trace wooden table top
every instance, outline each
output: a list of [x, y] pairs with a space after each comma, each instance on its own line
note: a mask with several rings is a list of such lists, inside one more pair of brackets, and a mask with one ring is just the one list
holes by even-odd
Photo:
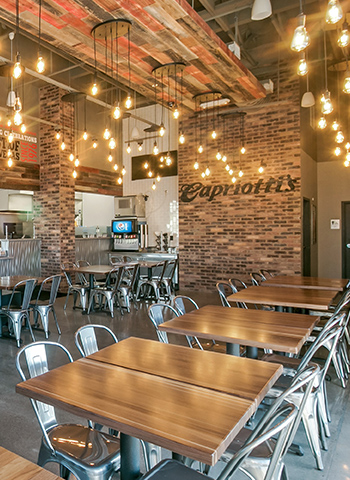
[[2, 447], [0, 447], [0, 478], [4, 480], [63, 480], [58, 476], [29, 461]]
[[230, 308], [214, 305], [208, 305], [159, 325], [159, 329], [172, 333], [181, 334], [231, 343], [240, 344], [253, 347], [266, 348], [284, 352], [297, 354], [320, 318], [315, 316], [252, 309]]
[[[279, 376], [278, 370], [259, 364], [258, 370], [255, 360], [231, 356], [223, 361], [222, 356], [214, 352], [208, 352], [207, 361], [202, 363], [202, 351], [174, 345], [170, 345], [138, 338], [130, 338], [119, 343], [105, 348], [87, 357], [89, 359], [168, 378], [234, 395], [254, 401], [258, 405]], [[161, 357], [163, 362], [158, 362]], [[231, 382], [233, 377], [235, 381]], [[220, 370], [221, 374], [217, 375]]]
[[346, 286], [349, 280], [345, 279], [333, 279], [318, 277], [292, 276], [274, 276], [276, 277], [269, 278], [265, 281], [261, 283], [261, 286], [291, 287], [293, 288], [316, 289], [327, 290], [342, 291]]
[[[125, 434], [154, 443], [177, 453], [214, 466], [227, 447], [256, 409], [256, 401], [220, 391], [222, 387], [215, 384], [208, 388], [185, 381], [176, 380], [162, 376], [95, 360], [84, 358], [56, 369], [17, 385], [16, 392], [50, 404], [120, 431]], [[203, 372], [209, 371], [214, 354], [210, 352], [198, 352], [188, 349], [192, 355], [191, 369], [196, 370], [203, 364]], [[183, 353], [186, 347], [164, 345], [176, 353], [167, 357], [170, 368]], [[118, 343], [114, 348], [124, 350], [125, 342], [131, 343], [130, 354], [134, 358], [138, 342], [131, 338]], [[220, 368], [216, 373], [216, 378], [225, 373], [226, 366], [230, 364], [227, 355], [216, 355], [221, 357]], [[282, 373], [282, 367], [276, 364], [276, 371], [265, 380], [267, 384], [271, 377], [276, 378]], [[155, 362], [161, 365], [165, 361], [156, 352]], [[157, 348], [157, 343], [150, 340], [143, 340], [151, 344], [150, 349]], [[232, 374], [229, 382], [240, 384]], [[256, 361], [256, 369], [258, 373], [260, 362]], [[142, 350], [138, 350], [137, 354], [142, 359]]]
[[36, 279], [38, 284], [42, 283], [45, 278], [46, 277], [27, 276], [18, 275], [14, 276], [4, 276], [0, 277], [0, 290], [9, 289], [13, 289], [16, 284], [21, 281], [30, 279], [34, 278]]
[[228, 301], [233, 303], [240, 302], [277, 306], [281, 306], [317, 310], [327, 311], [336, 293], [334, 290], [322, 290], [291, 287], [279, 287], [267, 286], [263, 288], [257, 286], [253, 286], [242, 290], [227, 297]]

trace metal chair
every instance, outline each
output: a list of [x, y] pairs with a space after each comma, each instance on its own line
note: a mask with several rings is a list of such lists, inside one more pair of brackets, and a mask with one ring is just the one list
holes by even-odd
[[174, 288], [173, 281], [177, 267], [178, 263], [178, 259], [175, 259], [168, 261], [167, 267], [164, 273], [161, 283], [165, 290], [165, 294], [169, 299], [175, 290]]
[[[113, 473], [120, 468], [120, 443], [118, 438], [98, 431], [86, 426], [75, 424], [58, 424], [54, 407], [32, 399], [30, 400], [42, 431], [43, 435], [37, 463], [42, 467], [51, 462], [58, 463], [60, 467], [60, 476], [67, 480], [71, 473], [79, 480], [109, 480]], [[33, 343], [22, 348], [18, 353], [16, 359], [16, 367], [23, 381], [30, 378], [46, 373], [49, 369], [47, 350], [50, 349], [54, 350], [54, 356], [64, 355], [64, 363], [73, 361], [72, 357], [67, 349], [63, 345], [52, 342], [45, 341]], [[22, 365], [22, 357], [25, 357], [27, 374], [25, 374]]]
[[132, 300], [134, 305], [136, 309], [138, 309], [137, 298], [135, 290], [137, 290], [137, 286], [139, 278], [139, 274], [140, 266], [139, 264], [133, 264], [135, 265], [125, 267], [125, 273], [129, 274], [121, 280], [122, 282], [119, 288], [119, 292], [124, 302], [127, 312], [130, 312], [130, 299]]
[[[10, 332], [13, 332], [17, 343], [17, 347], [20, 347], [21, 339], [21, 330], [23, 321], [26, 321], [33, 341], [35, 340], [30, 322], [29, 309], [29, 305], [37, 280], [35, 279], [28, 279], [19, 282], [14, 286], [8, 304], [0, 309], [0, 315], [5, 315], [10, 322], [8, 326]], [[24, 287], [21, 305], [13, 305], [14, 298], [18, 297], [17, 291], [22, 288]]]
[[98, 351], [99, 349], [96, 336], [96, 330], [98, 329], [102, 331], [107, 333], [112, 339], [114, 343], [118, 343], [118, 339], [111, 329], [103, 325], [93, 324], [88, 324], [79, 328], [75, 333], [75, 343], [81, 355], [85, 357], [94, 353]]
[[140, 293], [143, 289], [143, 296], [145, 300], [150, 300], [150, 290], [153, 291], [156, 302], [160, 301], [161, 293], [162, 282], [167, 266], [168, 262], [164, 261], [157, 264], [156, 268], [158, 268], [158, 272], [155, 276], [150, 279], [146, 278], [140, 278], [137, 291], [137, 296], [136, 294], [137, 299], [140, 299]]
[[[174, 306], [180, 316], [186, 314], [184, 313], [188, 313], [189, 309], [191, 310], [195, 309], [199, 309], [199, 307], [195, 301], [191, 298], [187, 296], [179, 295], [174, 298]], [[197, 345], [202, 351], [203, 347], [197, 337], [187, 337], [191, 340], [191, 345], [193, 346]], [[212, 340], [213, 344], [215, 344], [215, 340]], [[187, 308], [185, 307], [188, 306]], [[194, 343], [195, 345], [192, 344]]]
[[231, 305], [228, 301], [227, 299], [227, 295], [234, 293], [238, 292], [237, 291], [232, 285], [226, 282], [219, 282], [217, 283], [216, 284], [216, 288], [219, 294], [221, 302], [224, 307], [231, 307]]
[[[270, 459], [265, 476], [259, 478], [267, 480], [278, 478], [277, 475], [280, 470], [285, 468], [283, 462], [283, 457], [286, 452], [286, 447], [293, 424], [297, 415], [297, 410], [294, 405], [289, 404], [278, 409], [272, 414], [268, 415], [242, 447], [229, 461], [216, 480], [229, 480], [239, 470], [245, 471], [245, 467], [250, 456], [253, 451], [262, 444], [268, 441], [273, 437], [277, 438], [275, 442], [271, 442]], [[180, 477], [183, 480], [213, 480], [212, 478], [197, 471], [175, 460], [167, 460], [162, 461], [142, 477], [141, 480], [179, 480]]]
[[251, 275], [250, 276], [252, 283], [253, 286], [260, 286], [262, 282], [266, 280], [266, 279], [263, 274], [257, 272], [253, 272], [249, 274]]
[[274, 275], [271, 273], [272, 272], [266, 269], [260, 269], [258, 273], [260, 274], [264, 281], [266, 281], [268, 277], [272, 278]]
[[123, 257], [118, 256], [114, 255], [111, 255], [110, 258], [110, 264], [113, 265], [118, 263], [122, 263], [123, 261]]
[[114, 303], [116, 302], [122, 315], [124, 315], [118, 299], [118, 292], [122, 279], [124, 271], [124, 267], [115, 267], [110, 270], [107, 276], [106, 281], [102, 286], [97, 285], [91, 290], [90, 294], [90, 298], [88, 310], [88, 315], [91, 311], [92, 305], [94, 301], [96, 295], [99, 299], [99, 305], [102, 309], [102, 299], [104, 296], [105, 302], [105, 307], [106, 305], [113, 319], [114, 315]]
[[[85, 276], [79, 276], [80, 283], [73, 283], [72, 274], [69, 270], [77, 266], [73, 263], [61, 263], [61, 269], [65, 276], [68, 286], [66, 301], [64, 307], [66, 309], [68, 301], [69, 295], [73, 292], [73, 309], [77, 308], [76, 307], [76, 301], [78, 294], [80, 301], [80, 305], [83, 310], [86, 310], [88, 301], [88, 295], [90, 288]], [[82, 277], [84, 277], [84, 281]]]
[[[61, 280], [61, 275], [55, 275], [47, 278], [43, 281], [40, 287], [35, 303], [30, 304], [29, 307], [33, 312], [34, 318], [34, 327], [37, 328], [38, 326], [38, 315], [40, 315], [41, 322], [45, 333], [45, 337], [48, 338], [49, 334], [49, 313], [52, 312], [55, 322], [59, 336], [61, 332], [54, 307], [59, 287]], [[40, 298], [48, 286], [50, 286], [50, 295], [48, 300], [43, 300]]]
[[[156, 330], [157, 336], [159, 341], [165, 343], [169, 343], [168, 336], [166, 332], [158, 329], [159, 325], [170, 319], [169, 316], [172, 318], [180, 316], [175, 308], [169, 305], [160, 303], [156, 303], [149, 306], [147, 311], [148, 315]], [[191, 339], [187, 336], [186, 337], [189, 346], [192, 347]]]
[[[229, 283], [234, 291], [235, 291], [235, 293], [243, 289], [247, 289], [247, 285], [241, 280], [237, 278], [231, 278], [230, 280], [229, 278]], [[243, 302], [236, 302], [237, 307], [239, 308], [243, 308], [247, 309], [248, 308], [246, 304]], [[257, 308], [256, 304], [255, 307], [256, 308]]]

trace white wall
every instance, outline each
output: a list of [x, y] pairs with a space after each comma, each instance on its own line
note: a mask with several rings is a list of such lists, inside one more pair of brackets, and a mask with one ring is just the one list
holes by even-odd
[[[132, 150], [131, 154], [126, 154], [126, 148], [127, 144], [124, 143], [124, 162], [127, 172], [123, 180], [123, 195], [135, 195], [140, 193], [149, 197], [146, 203], [146, 216], [149, 228], [149, 246], [155, 246], [155, 237], [154, 232], [167, 232], [170, 234], [175, 234], [173, 245], [178, 245], [178, 176], [160, 178], [160, 183], [156, 182], [156, 190], [151, 189], [154, 179], [131, 180], [131, 157], [151, 153], [154, 141], [154, 139], [148, 139], [144, 144], [142, 152], [138, 152], [137, 147], [137, 143], [131, 143]], [[154, 122], [155, 118], [155, 111], [154, 106], [142, 108], [137, 110], [137, 115]], [[178, 133], [177, 122], [171, 119], [171, 138], [169, 150], [176, 150]], [[164, 151], [168, 149], [168, 138], [166, 133], [164, 140], [157, 138], [160, 151]], [[123, 131], [124, 141], [129, 140], [128, 124], [128, 120], [123, 120]], [[147, 136], [143, 131], [148, 125], [141, 122], [136, 122], [136, 125], [140, 132], [141, 137]], [[161, 107], [157, 105], [157, 124], [161, 123]], [[168, 115], [164, 114], [164, 123], [168, 132]], [[130, 119], [130, 132], [135, 124], [135, 120]]]
[[83, 202], [82, 210], [83, 214], [83, 227], [99, 226], [99, 227], [111, 225], [111, 221], [114, 217], [114, 197], [112, 196], [94, 194], [84, 193], [80, 193], [78, 198], [82, 198]]

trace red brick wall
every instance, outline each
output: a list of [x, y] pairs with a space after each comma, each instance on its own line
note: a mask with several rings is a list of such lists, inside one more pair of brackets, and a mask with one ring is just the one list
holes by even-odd
[[[215, 122], [219, 141], [208, 140], [208, 161], [204, 152], [197, 157], [203, 160], [199, 171], [194, 171], [195, 151], [195, 121], [192, 117], [184, 122], [184, 130], [186, 134], [186, 143], [179, 147], [178, 163], [179, 167], [179, 215], [180, 279], [181, 288], [213, 290], [216, 282], [236, 276], [246, 280], [250, 272], [263, 268], [286, 274], [301, 274], [301, 209], [300, 186], [300, 128], [299, 81], [286, 70], [280, 73], [279, 97], [276, 92], [268, 98], [268, 102], [280, 102], [275, 106], [263, 106], [256, 110], [246, 110], [245, 121], [245, 144], [247, 151], [241, 162], [244, 175], [240, 180], [237, 175], [239, 168], [238, 154], [240, 142], [240, 119], [233, 115], [226, 117], [226, 155], [237, 176], [237, 182], [233, 184], [223, 162], [215, 159], [218, 146], [223, 152], [223, 122]], [[200, 181], [197, 192], [188, 193], [186, 185]], [[199, 176], [208, 163], [212, 174], [204, 180]], [[267, 166], [263, 174], [257, 173], [262, 159]], [[189, 202], [184, 200], [194, 196], [194, 200]], [[277, 79], [273, 79], [277, 90]]]

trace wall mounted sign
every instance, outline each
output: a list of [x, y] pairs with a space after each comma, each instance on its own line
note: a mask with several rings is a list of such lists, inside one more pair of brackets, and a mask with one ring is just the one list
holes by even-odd
[[289, 174], [280, 176], [277, 178], [270, 177], [268, 180], [260, 179], [256, 182], [240, 182], [238, 181], [234, 184], [227, 184], [205, 185], [200, 182], [196, 182], [191, 184], [183, 184], [180, 191], [180, 201], [187, 203], [192, 201], [199, 197], [205, 199], [210, 202], [216, 198], [222, 196], [253, 195], [263, 194], [284, 193], [290, 192], [295, 190], [298, 179], [292, 178]]
[[32, 133], [23, 133], [13, 130], [14, 137], [14, 141], [9, 144], [8, 137], [10, 130], [8, 127], [4, 127], [0, 125], [0, 159], [7, 159], [8, 157], [7, 153], [9, 146], [12, 152], [12, 157], [14, 161], [18, 161], [34, 163], [38, 163], [38, 145], [37, 136]]
[[[132, 180], [145, 179], [155, 178], [158, 174], [162, 177], [169, 176], [177, 176], [177, 150], [175, 150], [170, 152], [170, 154], [172, 161], [171, 165], [166, 165], [165, 159], [162, 163], [160, 159], [163, 155], [163, 159], [167, 154], [167, 152], [162, 152], [157, 155], [149, 154], [137, 156], [132, 157]], [[148, 176], [148, 173], [151, 169], [153, 176], [151, 177]], [[148, 164], [148, 167], [145, 167], [145, 164]]]

